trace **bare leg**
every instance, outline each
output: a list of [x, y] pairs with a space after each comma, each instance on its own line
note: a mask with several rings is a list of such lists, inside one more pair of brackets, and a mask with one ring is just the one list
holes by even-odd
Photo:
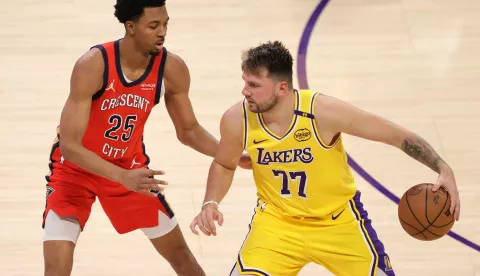
[[71, 274], [73, 263], [73, 256], [74, 252], [75, 244], [69, 241], [45, 241], [43, 245], [44, 259], [44, 263], [45, 267], [44, 274], [46, 276], [68, 276]]
[[184, 238], [179, 226], [177, 225], [173, 230], [163, 236], [157, 238], [151, 239], [151, 241], [155, 248], [160, 254], [163, 257], [167, 260], [175, 271], [179, 276], [205, 276], [205, 273], [198, 263], [190, 250], [187, 245]]
[[50, 210], [45, 221], [44, 238], [43, 248], [44, 260], [44, 276], [69, 276], [71, 273], [73, 265], [73, 258], [75, 246], [80, 232], [80, 226], [76, 220], [66, 219], [61, 218], [54, 212]]

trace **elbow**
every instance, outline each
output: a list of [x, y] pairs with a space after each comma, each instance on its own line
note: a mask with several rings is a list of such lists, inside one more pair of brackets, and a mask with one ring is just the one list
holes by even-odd
[[184, 130], [177, 132], [177, 138], [183, 145], [187, 145], [187, 146], [191, 145], [193, 140], [195, 139], [195, 135], [193, 131], [189, 130]]
[[176, 134], [178, 139], [181, 143], [185, 145], [190, 146], [195, 143], [195, 139], [196, 141], [197, 137], [201, 136], [201, 130], [202, 130], [199, 124], [198, 123], [196, 124], [190, 125], [187, 127], [177, 128]]
[[76, 148], [74, 144], [62, 141], [60, 143], [60, 149], [63, 159], [67, 161], [72, 161], [72, 158], [74, 158], [76, 152], [75, 148]]

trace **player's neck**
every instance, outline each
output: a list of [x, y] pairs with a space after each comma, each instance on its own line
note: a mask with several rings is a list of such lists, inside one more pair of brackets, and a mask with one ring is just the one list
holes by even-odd
[[295, 92], [292, 90], [287, 93], [282, 99], [281, 97], [275, 107], [267, 112], [261, 114], [266, 123], [276, 123], [282, 125], [291, 123], [294, 114], [295, 104]]
[[134, 71], [138, 69], [146, 68], [150, 60], [151, 56], [140, 51], [138, 49], [133, 39], [125, 38], [120, 40], [119, 45], [120, 58], [121, 64], [126, 66], [130, 70]]

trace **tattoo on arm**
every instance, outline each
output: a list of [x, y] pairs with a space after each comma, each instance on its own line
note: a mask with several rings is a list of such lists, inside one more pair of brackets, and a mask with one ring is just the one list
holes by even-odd
[[403, 142], [401, 147], [404, 152], [413, 158], [429, 167], [435, 172], [440, 173], [440, 166], [445, 163], [443, 160], [435, 151], [425, 140], [418, 136], [414, 136], [413, 138], [406, 138]]

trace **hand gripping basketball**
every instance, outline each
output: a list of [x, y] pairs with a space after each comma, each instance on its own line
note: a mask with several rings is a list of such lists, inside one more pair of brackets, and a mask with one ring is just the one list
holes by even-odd
[[449, 193], [451, 200], [450, 208], [450, 212], [453, 216], [456, 221], [458, 221], [460, 216], [460, 202], [459, 193], [453, 173], [441, 173], [438, 178], [432, 189], [433, 192], [437, 192], [440, 187], [446, 188], [444, 189]]
[[208, 204], [203, 207], [201, 212], [194, 218], [190, 226], [191, 231], [196, 235], [200, 234], [196, 229], [196, 225], [206, 236], [212, 236], [210, 235], [216, 236], [216, 230], [215, 221], [217, 221], [219, 226], [223, 226], [223, 214], [218, 210], [218, 206], [215, 204]]

